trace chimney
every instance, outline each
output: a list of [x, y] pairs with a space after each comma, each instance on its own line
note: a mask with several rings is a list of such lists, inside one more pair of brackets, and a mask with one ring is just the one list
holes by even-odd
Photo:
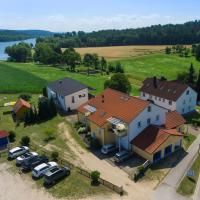
[[102, 95], [102, 103], [104, 103], [104, 95]]
[[153, 84], [156, 89], [157, 87], [157, 77], [155, 75], [153, 79]]

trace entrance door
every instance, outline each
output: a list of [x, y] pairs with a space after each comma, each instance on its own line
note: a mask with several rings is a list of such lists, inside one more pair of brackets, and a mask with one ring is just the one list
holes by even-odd
[[170, 145], [166, 147], [164, 153], [164, 155], [165, 157], [171, 154], [172, 152], [172, 145]]
[[162, 157], [161, 154], [162, 156], [161, 151], [158, 151], [158, 152], [154, 154], [153, 158], [153, 162], [159, 162], [157, 161], [161, 160]]

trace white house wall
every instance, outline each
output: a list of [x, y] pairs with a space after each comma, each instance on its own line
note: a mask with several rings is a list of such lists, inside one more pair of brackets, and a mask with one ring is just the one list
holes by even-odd
[[146, 100], [150, 99], [151, 100], [157, 105], [158, 105], [169, 110], [174, 111], [176, 110], [176, 102], [174, 101], [170, 102], [172, 103], [170, 106], [169, 101], [169, 100], [154, 96], [147, 93], [146, 92], [144, 97], [143, 94], [143, 92], [141, 92], [140, 97], [141, 99]]
[[[131, 147], [130, 142], [146, 128], [150, 125], [147, 124], [147, 119], [151, 118], [151, 123], [149, 124], [157, 125], [161, 125], [165, 124], [166, 114], [167, 110], [158, 106], [154, 105], [155, 104], [150, 104], [151, 108], [151, 112], [148, 112], [148, 108], [147, 108], [140, 113], [129, 125], [128, 130], [128, 135], [125, 137], [121, 138], [121, 145], [126, 149], [130, 149]], [[138, 127], [138, 122], [141, 122], [141, 127]], [[159, 115], [159, 119], [157, 122], [156, 117], [158, 115]]]
[[[82, 90], [81, 90], [75, 93], [69, 95], [65, 97], [65, 101], [66, 109], [67, 111], [69, 107], [71, 110], [75, 110], [76, 109], [80, 106], [88, 101], [88, 90], [87, 88]], [[72, 102], [72, 98], [74, 95], [74, 100], [75, 100], [73, 104]], [[86, 95], [83, 97], [79, 97], [79, 95]]]
[[[181, 114], [186, 114], [186, 113], [194, 111], [196, 106], [197, 98], [197, 94], [192, 88], [188, 87], [188, 88], [180, 97], [177, 101], [176, 104], [176, 108], [177, 112], [179, 112]], [[189, 95], [187, 95], [187, 91], [189, 91]]]

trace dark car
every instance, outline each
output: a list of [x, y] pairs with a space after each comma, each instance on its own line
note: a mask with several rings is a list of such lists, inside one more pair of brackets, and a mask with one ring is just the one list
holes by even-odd
[[48, 186], [51, 185], [55, 184], [56, 182], [65, 177], [69, 175], [70, 173], [70, 168], [66, 166], [65, 167], [61, 167], [57, 166], [47, 172], [44, 177], [44, 185]]
[[22, 170], [25, 171], [29, 171], [33, 169], [37, 166], [43, 163], [47, 163], [49, 161], [48, 157], [44, 156], [37, 156], [35, 157], [34, 157], [30, 159], [25, 161], [22, 165]]
[[131, 153], [125, 150], [123, 150], [119, 152], [115, 154], [115, 155], [114, 159], [116, 163], [120, 163], [125, 161], [129, 159], [132, 155]]

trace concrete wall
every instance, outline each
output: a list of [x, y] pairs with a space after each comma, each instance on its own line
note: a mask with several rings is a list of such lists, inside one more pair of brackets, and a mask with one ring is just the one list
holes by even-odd
[[[147, 93], [145, 93], [141, 92], [140, 94], [140, 98], [144, 100], [148, 100], [149, 99], [153, 101], [154, 101], [155, 104], [164, 108], [168, 109], [172, 111], [175, 111], [176, 109], [176, 103], [175, 101], [171, 101], [171, 105], [169, 104], [169, 100], [154, 96]], [[145, 96], [143, 95], [144, 93], [145, 95]]]
[[[128, 128], [128, 135], [125, 137], [121, 139], [121, 143], [124, 148], [129, 150], [131, 149], [131, 145], [130, 142], [139, 134], [146, 128], [150, 125], [148, 124], [147, 123], [147, 119], [151, 118], [151, 123], [149, 124], [159, 125], [163, 125], [165, 122], [166, 114], [167, 110], [153, 104], [150, 104], [151, 108], [151, 112], [148, 112], [148, 108], [147, 108], [140, 113], [129, 125]], [[141, 127], [138, 127], [138, 122], [141, 122]], [[156, 116], [159, 115], [159, 120], [156, 120]]]
[[[188, 87], [188, 88], [181, 96], [177, 101], [176, 104], [176, 108], [177, 112], [181, 113], [179, 114], [184, 114], [194, 111], [196, 106], [197, 98], [197, 94], [192, 88]], [[189, 91], [189, 95], [187, 95], [187, 91]]]
[[[75, 110], [80, 106], [88, 101], [88, 88], [81, 90], [77, 92], [64, 97], [64, 96], [57, 94], [51, 90], [51, 89], [47, 87], [47, 92], [48, 98], [54, 97], [54, 98], [56, 97], [57, 101], [58, 99], [60, 105], [63, 110], [68, 111], [69, 107], [70, 109], [71, 110]], [[74, 96], [74, 102], [73, 104], [72, 99]]]
[[[147, 93], [140, 92], [140, 98], [144, 100], [148, 100], [149, 99], [153, 101], [154, 101], [155, 104], [167, 109], [172, 110], [170, 111], [175, 111], [175, 110], [181, 114], [186, 114], [186, 113], [194, 111], [196, 106], [197, 98], [197, 94], [192, 88], [188, 87], [185, 91], [179, 98], [177, 101], [171, 101], [171, 106], [169, 100], [154, 96]], [[187, 91], [189, 91], [189, 93], [187, 96]]]
[[[88, 89], [86, 89], [88, 88], [84, 89], [72, 94], [65, 97], [65, 101], [66, 109], [67, 111], [69, 107], [71, 110], [75, 110], [80, 106], [88, 101]], [[75, 100], [73, 104], [72, 99], [74, 96], [74, 100]], [[79, 95], [84, 95], [84, 97], [80, 97]]]

